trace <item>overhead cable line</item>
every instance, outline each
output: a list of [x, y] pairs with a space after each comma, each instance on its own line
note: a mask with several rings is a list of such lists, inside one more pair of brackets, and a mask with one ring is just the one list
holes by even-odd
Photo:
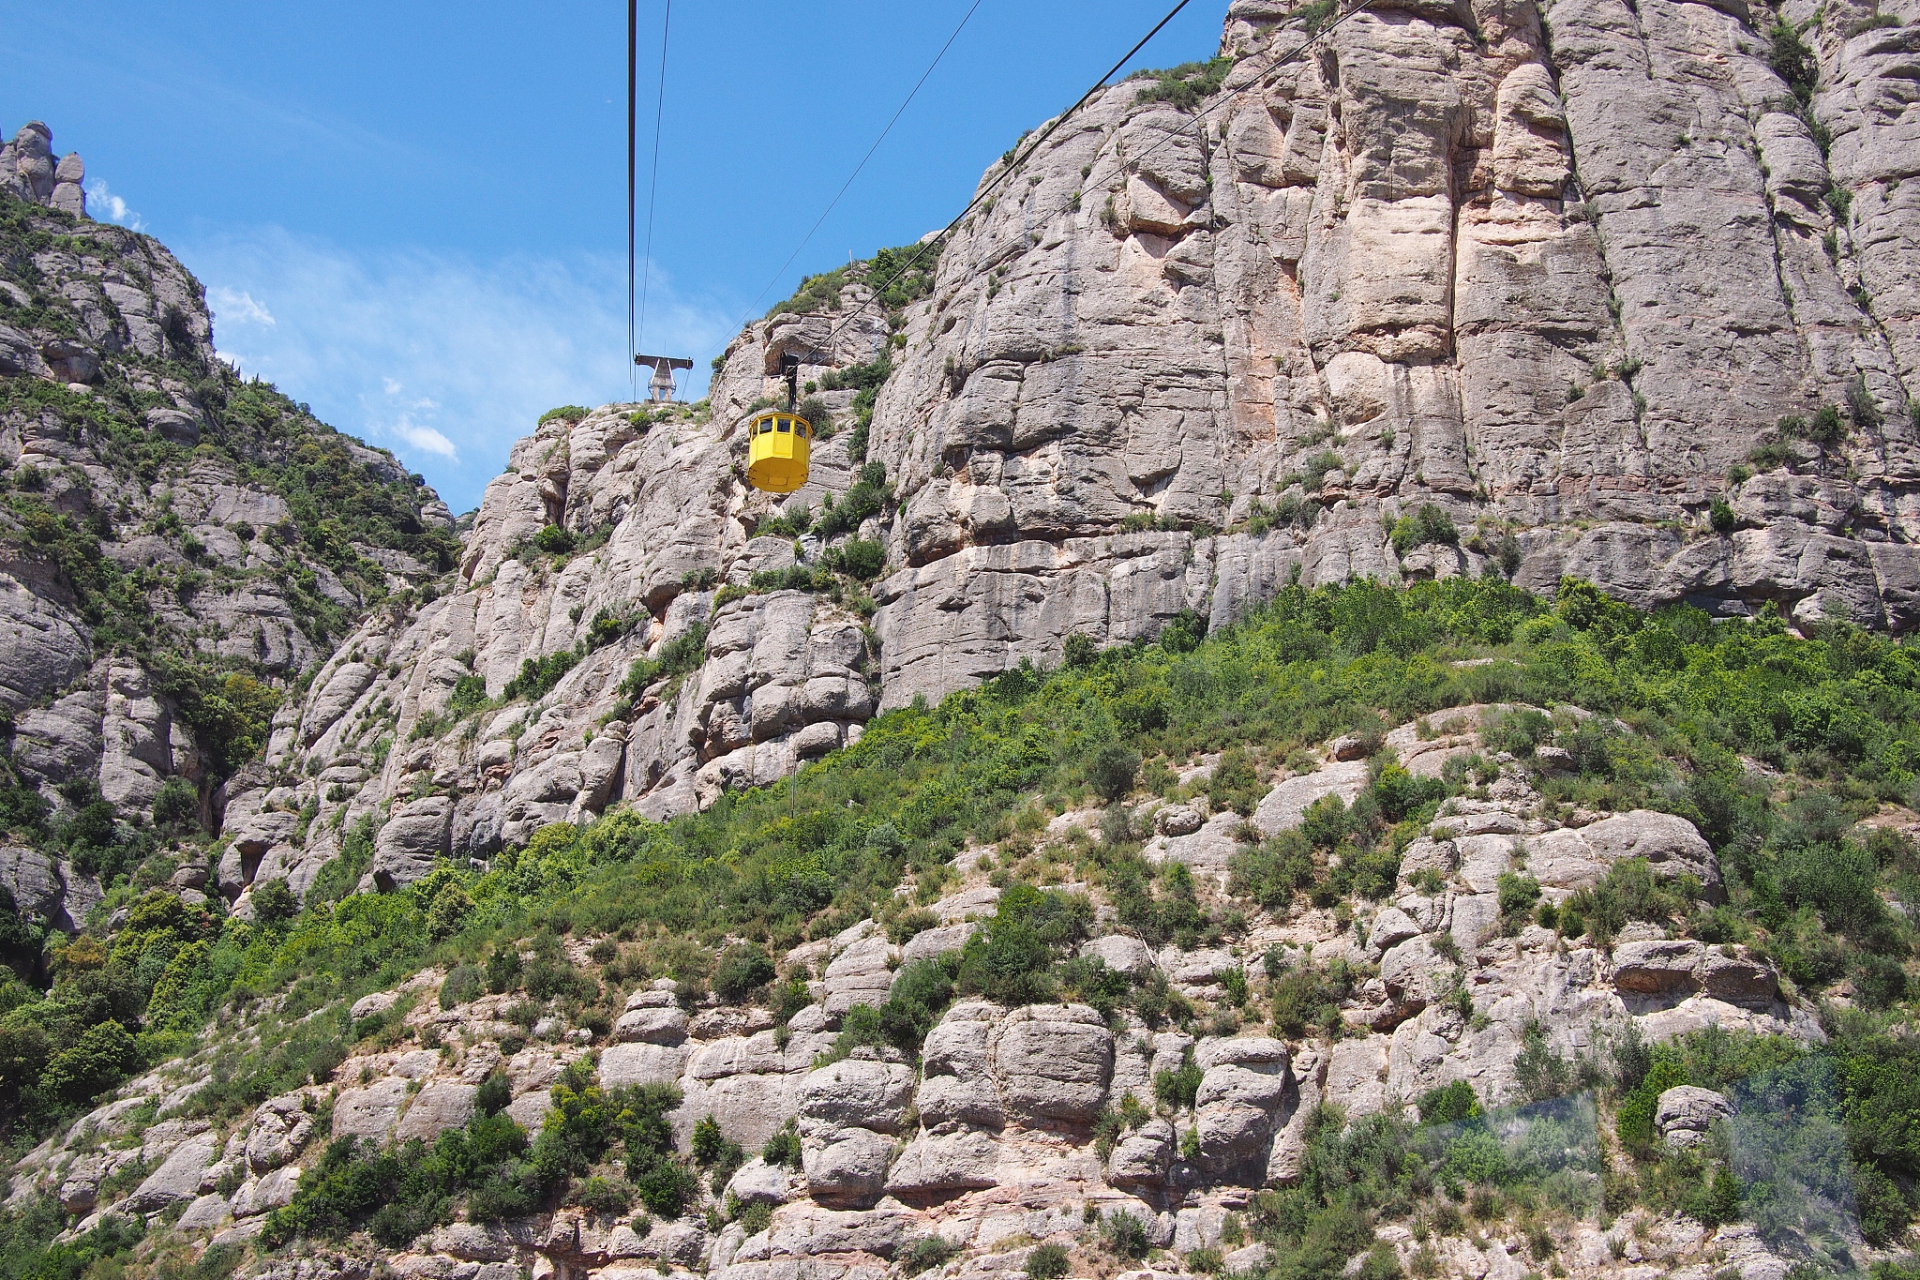
[[[1156, 35], [1192, 1], [1178, 0], [1177, 4], [1071, 106], [1053, 119], [1029, 145], [1004, 166], [1002, 173], [972, 199], [964, 209], [941, 231], [923, 241], [918, 250], [880, 290], [874, 291], [872, 297], [882, 296], [886, 289], [906, 275], [931, 245], [945, 238], [978, 206], [1003, 185], [1027, 158], [1097, 93]], [[844, 326], [844, 322], [829, 333], [827, 341], [829, 345]], [[864, 308], [864, 302], [847, 316], [848, 322]]]
[[975, 0], [968, 9], [860, 161], [793, 251], [748, 307], [746, 323], [750, 321], [769, 291], [784, 277], [794, 261], [842, 198], [894, 126], [980, 5], [984, 0]]
[[637, 343], [629, 353], [629, 363], [644, 341], [648, 286], [650, 282], [651, 246], [653, 236], [655, 199], [657, 191], [657, 176], [664, 103], [664, 94], [671, 12], [671, 0], [666, 0], [664, 15], [655, 129], [649, 194], [646, 245], [641, 270], [641, 286]]
[[[628, 0], [628, 24], [627, 167], [628, 171], [627, 234], [627, 353], [622, 362], [632, 366], [631, 358], [637, 347], [635, 325], [635, 246], [637, 91], [637, 0]], [[630, 367], [633, 399], [638, 400], [637, 383], [637, 368]]]
[[[839, 333], [873, 302], [885, 296], [887, 290], [911, 272], [928, 251], [948, 238], [976, 208], [989, 199], [1037, 149], [1076, 111], [1105, 86], [1114, 73], [1186, 5], [1184, 0], [1077, 102], [1042, 131], [1040, 135], [1004, 167], [1000, 175], [982, 191], [944, 228], [923, 240], [916, 252], [886, 282], [870, 290], [868, 299], [854, 306], [842, 321], [830, 331], [821, 346], [828, 352]], [[1354, 7], [1263, 68], [1258, 75], [1238, 89], [1233, 90], [1179, 129], [1169, 131], [1161, 140], [1131, 159], [1136, 164], [1207, 118], [1208, 114], [1243, 94], [1270, 73], [1299, 59], [1306, 51], [1350, 19], [1371, 7], [1375, 0], [1361, 0]]]

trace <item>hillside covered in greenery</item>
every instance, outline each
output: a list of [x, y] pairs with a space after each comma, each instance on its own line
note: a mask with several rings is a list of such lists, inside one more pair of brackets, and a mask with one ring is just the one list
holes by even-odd
[[[370, 853], [370, 831], [356, 832], [330, 892], [310, 895], [306, 909], [258, 890], [251, 924], [151, 889], [166, 863], [135, 870], [125, 927], [50, 948], [51, 991], [34, 991], [32, 940], [12, 932], [0, 1035], [0, 1087], [14, 1144], [29, 1143], [134, 1070], [198, 1044], [208, 1018], [254, 1025], [260, 1048], [218, 1047], [211, 1082], [190, 1104], [201, 1115], [233, 1114], [332, 1070], [354, 1041], [392, 1033], [385, 1019], [349, 1022], [351, 1000], [431, 964], [449, 971], [448, 988], [524, 990], [528, 1009], [561, 1008], [575, 1025], [610, 1026], [623, 987], [649, 975], [798, 1009], [808, 997], [778, 966], [787, 948], [872, 916], [899, 939], [933, 923], [924, 909], [954, 877], [957, 858], [985, 849], [1004, 892], [998, 916], [959, 954], [930, 968], [884, 1008], [848, 1020], [842, 1051], [864, 1041], [914, 1050], [947, 1001], [969, 990], [1006, 1003], [1070, 997], [1162, 1024], [1212, 1017], [1172, 992], [1070, 958], [1092, 919], [1085, 899], [1050, 886], [1090, 885], [1138, 937], [1188, 946], [1243, 938], [1253, 909], [1367, 901], [1391, 890], [1402, 850], [1449, 796], [1470, 794], [1501, 767], [1488, 757], [1423, 781], [1376, 754], [1367, 789], [1351, 806], [1317, 806], [1301, 829], [1243, 843], [1228, 900], [1201, 895], [1181, 864], [1148, 865], [1123, 803], [1148, 791], [1251, 813], [1268, 771], [1334, 734], [1379, 739], [1386, 728], [1465, 704], [1527, 704], [1489, 728], [1489, 743], [1520, 759], [1553, 745], [1573, 761], [1538, 784], [1549, 807], [1668, 810], [1695, 822], [1721, 856], [1731, 900], [1717, 906], [1623, 870], [1539, 923], [1601, 945], [1633, 919], [1712, 943], [1746, 942], [1825, 1008], [1826, 1047], [1774, 1043], [1616, 1049], [1612, 1060], [1534, 1062], [1531, 1097], [1599, 1087], [1643, 1178], [1604, 1191], [1613, 1212], [1636, 1199], [1739, 1217], [1742, 1190], [1648, 1146], [1650, 1097], [1680, 1081], [1716, 1085], [1818, 1058], [1813, 1101], [1844, 1135], [1868, 1238], [1894, 1239], [1920, 1204], [1920, 1051], [1906, 1030], [1913, 937], [1905, 906], [1920, 896], [1920, 856], [1906, 837], [1855, 821], [1912, 801], [1920, 755], [1920, 667], [1907, 644], [1837, 623], [1801, 639], [1772, 616], [1718, 624], [1685, 607], [1645, 615], [1570, 580], [1552, 604], [1491, 580], [1287, 591], [1241, 626], [1207, 637], [1198, 618], [1177, 620], [1156, 643], [1105, 650], [1074, 644], [1060, 670], [1018, 669], [980, 688], [877, 718], [861, 741], [774, 787], [729, 794], [707, 812], [659, 824], [622, 810], [584, 827], [553, 826], [482, 873], [449, 866], [396, 894], [349, 894]], [[1352, 1168], [1274, 1208], [1263, 1230], [1301, 1250], [1348, 1218], [1411, 1211], [1382, 1157], [1335, 1145]], [[1271, 961], [1238, 986], [1239, 1016], [1271, 1022], [1275, 1035], [1341, 1036], [1340, 1006], [1356, 975]], [[1104, 840], [1036, 845], [1033, 837], [1056, 812], [1108, 803]], [[566, 937], [607, 938], [605, 966], [577, 968], [559, 944]], [[1182, 790], [1173, 766], [1219, 752], [1211, 777]], [[1601, 714], [1580, 720], [1545, 713], [1568, 704]], [[514, 942], [528, 939], [537, 959], [523, 972]], [[1514, 910], [1527, 916], [1534, 899], [1517, 883]]]

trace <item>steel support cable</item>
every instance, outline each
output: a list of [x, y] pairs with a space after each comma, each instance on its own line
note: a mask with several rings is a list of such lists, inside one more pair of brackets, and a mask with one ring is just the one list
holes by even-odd
[[637, 371], [632, 364], [632, 357], [637, 350], [635, 323], [635, 262], [637, 103], [637, 0], [628, 0], [627, 177], [627, 357], [634, 400], [638, 400]]
[[[978, 195], [945, 227], [925, 240], [918, 251], [886, 282], [871, 292], [868, 299], [852, 308], [843, 320], [830, 331], [823, 345], [829, 349], [843, 328], [915, 267], [927, 251], [950, 236], [978, 205], [987, 200], [1066, 119], [1103, 87], [1114, 72], [1110, 71], [1106, 77], [1056, 120], [1006, 167], [998, 178]], [[1270, 73], [1299, 59], [1309, 49], [1350, 19], [1371, 7], [1375, 0], [1361, 0], [1354, 7], [1266, 66], [1246, 84], [1227, 94], [1180, 129], [1174, 130], [1131, 161], [1136, 164], [1207, 118], [1211, 112], [1240, 96]], [[1115, 66], [1123, 65], [1144, 44], [1144, 40]], [[1164, 25], [1184, 5], [1177, 7], [1159, 26]]]
[[[886, 289], [906, 275], [924, 254], [927, 248], [945, 238], [977, 207], [992, 196], [1046, 140], [1110, 81], [1112, 77], [1192, 1], [1178, 0], [1177, 4], [1073, 104], [1057, 116], [1022, 150], [1016, 145], [1017, 155], [1003, 167], [1001, 174], [980, 191], [946, 227], [923, 242], [919, 249], [881, 289], [872, 292], [869, 301], [884, 295]], [[829, 345], [845, 325], [845, 320], [830, 332], [827, 340]], [[867, 305], [863, 303], [847, 315], [850, 322]]]
[[666, 0], [664, 12], [661, 56], [649, 196], [646, 243], [641, 269], [641, 286], [639, 312], [638, 342], [643, 344], [650, 270], [658, 167], [671, 13], [671, 0]]
[[749, 306], [743, 324], [750, 321], [769, 291], [777, 285], [867, 164], [971, 18], [983, 0], [975, 0], [968, 9], [860, 161], [793, 251]]

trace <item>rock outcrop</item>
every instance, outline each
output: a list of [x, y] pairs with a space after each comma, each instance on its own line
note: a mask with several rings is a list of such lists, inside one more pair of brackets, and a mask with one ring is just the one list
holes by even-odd
[[1661, 1093], [1657, 1101], [1654, 1119], [1655, 1128], [1670, 1148], [1678, 1149], [1696, 1146], [1706, 1140], [1708, 1130], [1715, 1121], [1731, 1117], [1735, 1113], [1732, 1104], [1719, 1092], [1696, 1086], [1677, 1086]]
[[0, 146], [0, 190], [21, 199], [82, 218], [86, 216], [84, 187], [85, 164], [76, 152], [57, 158], [52, 149], [52, 132], [42, 121], [30, 121], [17, 132], [12, 141]]
[[[231, 794], [220, 785], [263, 746], [273, 702], [314, 669], [375, 600], [400, 601], [454, 564], [457, 545], [445, 505], [389, 455], [336, 434], [265, 384], [246, 382], [216, 355], [202, 287], [164, 247], [145, 235], [86, 217], [79, 156], [53, 157], [49, 130], [34, 121], [0, 149], [0, 198], [11, 210], [0, 248], [0, 474], [10, 497], [0, 520], [0, 785], [33, 791], [55, 822], [99, 799], [129, 825], [216, 826]], [[271, 878], [300, 873], [306, 832], [261, 790], [231, 814], [269, 839], [238, 832], [235, 847], [250, 873], [263, 864]], [[60, 893], [45, 892], [49, 872], [24, 854], [0, 858], [22, 910], [59, 928], [73, 928], [98, 898], [70, 868], [59, 869]]]

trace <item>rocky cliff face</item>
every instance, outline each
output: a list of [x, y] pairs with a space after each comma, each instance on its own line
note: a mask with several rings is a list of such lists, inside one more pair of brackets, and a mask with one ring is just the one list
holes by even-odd
[[[1387, 2], [1343, 24], [1297, 64], [1265, 70], [1304, 38], [1279, 4], [1235, 3], [1221, 52], [1234, 59], [1220, 92], [1189, 111], [1118, 85], [1058, 132], [943, 254], [934, 296], [906, 315], [897, 371], [881, 395], [872, 437], [901, 497], [889, 544], [902, 568], [878, 593], [888, 704], [966, 683], [1082, 629], [1106, 642], [1131, 639], [1187, 605], [1222, 623], [1275, 582], [1479, 573], [1503, 556], [1517, 583], [1542, 590], [1575, 573], [1642, 605], [1684, 599], [1725, 614], [1765, 602], [1905, 629], [1915, 621], [1914, 277], [1920, 218], [1911, 190], [1915, 29], [1862, 8], [1828, 9], [1808, 34], [1818, 66], [1807, 109], [1770, 65], [1772, 14], [1740, 5], [1589, 3], [1458, 6]], [[1427, 503], [1447, 513], [1462, 542], [1391, 543], [1383, 528]], [[1825, 446], [1794, 436], [1755, 460], [1756, 447], [1832, 405]], [[748, 365], [794, 345], [778, 326], [734, 350]], [[1128, 521], [1176, 530], [1118, 537]], [[1798, 27], [1815, 11], [1788, 5], [1781, 18]]]
[[[0, 773], [7, 827], [46, 838], [0, 849], [1, 880], [26, 912], [72, 925], [100, 895], [91, 873], [122, 869], [155, 825], [218, 821], [222, 781], [263, 746], [274, 700], [328, 654], [371, 601], [405, 595], [452, 566], [457, 546], [446, 507], [388, 455], [337, 435], [269, 387], [244, 381], [216, 357], [201, 286], [152, 238], [85, 218], [77, 155], [53, 162], [47, 127], [33, 122], [0, 151], [0, 579], [0, 726], [8, 749]], [[84, 836], [64, 823], [100, 803]]]
[[[403, 861], [446, 851], [479, 858], [545, 822], [632, 800], [654, 815], [683, 811], [849, 739], [870, 711], [944, 694], [1028, 660], [1053, 661], [1074, 632], [1106, 645], [1151, 636], [1187, 609], [1220, 626], [1282, 585], [1500, 572], [1543, 592], [1571, 573], [1643, 606], [1682, 600], [1730, 616], [1773, 602], [1801, 621], [1831, 615], [1903, 630], [1917, 621], [1915, 361], [1920, 195], [1912, 195], [1914, 28], [1855, 8], [1778, 14], [1724, 5], [1591, 3], [1474, 7], [1386, 2], [1351, 19], [1286, 66], [1306, 33], [1278, 4], [1235, 3], [1214, 71], [1114, 86], [1059, 131], [945, 247], [927, 284], [874, 301], [892, 268], [823, 277], [728, 347], [703, 410], [636, 428], [621, 407], [545, 424], [488, 490], [451, 593], [419, 618], [375, 617], [277, 724], [272, 763], [340, 779], [286, 794], [283, 804], [418, 805]], [[753, 536], [773, 516], [845, 500], [864, 461], [881, 466], [887, 501], [838, 535], [882, 541], [890, 569], [865, 602], [760, 589], [717, 606], [711, 592], [831, 551], [813, 536]], [[813, 483], [778, 507], [744, 487], [744, 417], [772, 396], [788, 354], [840, 429], [816, 454]], [[525, 661], [583, 649], [604, 609], [618, 626], [541, 701], [448, 726], [440, 721], [461, 678], [478, 678], [497, 700]], [[699, 674], [619, 695], [633, 658], [703, 643]], [[561, 563], [525, 550], [548, 523], [594, 547]]]

